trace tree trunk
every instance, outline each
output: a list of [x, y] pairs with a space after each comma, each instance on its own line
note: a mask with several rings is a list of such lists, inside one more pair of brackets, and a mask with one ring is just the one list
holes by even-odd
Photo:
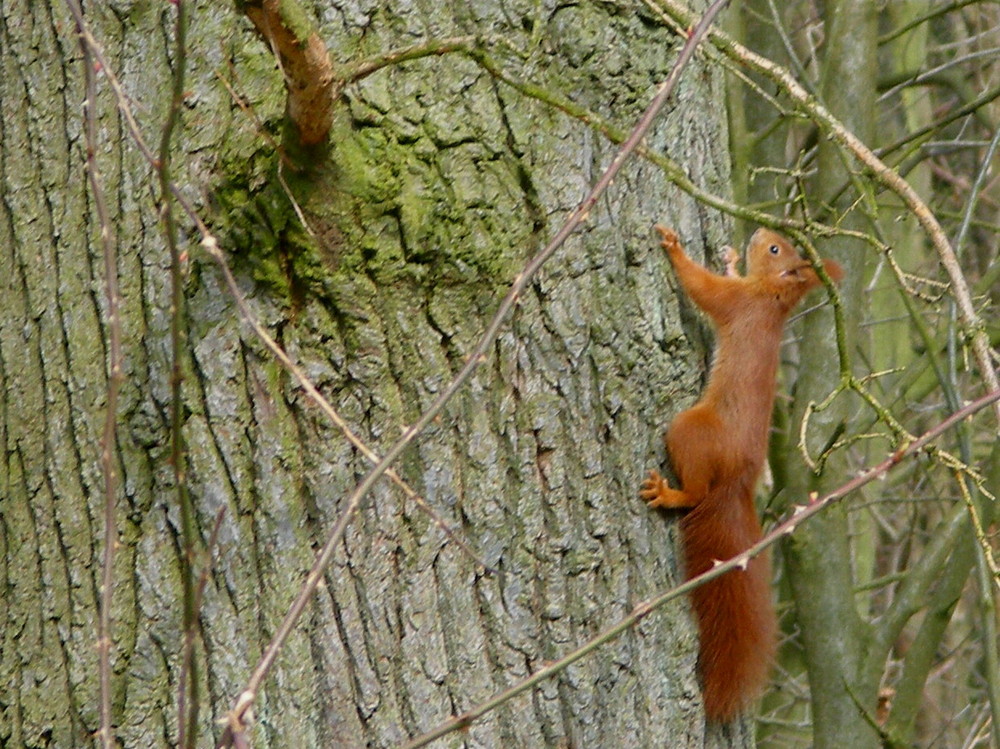
[[[645, 471], [663, 460], [662, 427], [699, 391], [704, 360], [682, 326], [667, 264], [650, 235], [654, 220], [675, 226], [694, 252], [726, 243], [726, 223], [678, 193], [656, 167], [636, 161], [531, 286], [477, 374], [396, 465], [399, 472], [476, 552], [485, 569], [387, 481], [369, 495], [255, 706], [251, 741], [259, 746], [392, 746], [472, 707], [618, 622], [639, 603], [679, 581], [674, 518], [648, 511], [635, 494]], [[514, 275], [560, 224], [614, 154], [615, 147], [583, 123], [501, 81], [468, 56], [454, 53], [400, 62], [351, 85], [336, 105], [329, 148], [302, 170], [283, 163], [274, 145], [285, 111], [281, 73], [245, 18], [226, 4], [192, 6], [185, 105], [173, 161], [174, 178], [218, 234], [254, 311], [367, 445], [382, 453], [461, 367]], [[0, 269], [5, 287], [0, 308], [1, 573], [4, 628], [0, 648], [0, 744], [29, 747], [86, 745], [99, 727], [96, 634], [102, 541], [100, 439], [107, 392], [107, 331], [99, 228], [84, 177], [81, 57], [71, 17], [62, 3], [0, 3]], [[370, 467], [243, 323], [215, 265], [198, 249], [193, 231], [188, 238], [183, 397], [188, 483], [203, 544], [220, 509], [226, 510], [200, 614], [201, 743], [208, 746], [284, 614], [350, 491]], [[113, 616], [113, 713], [117, 737], [125, 746], [172, 746], [178, 738], [183, 543], [170, 463], [170, 275], [152, 170], [135, 148], [102, 76], [97, 156], [111, 206], [123, 302], [124, 368], [116, 452], [120, 472]], [[506, 72], [629, 128], [673, 62], [678, 37], [634, 13], [603, 4], [544, 7], [534, 3], [393, 4], [310, 7], [334, 59], [343, 65], [430, 39], [477, 35]], [[745, 731], [705, 733], [695, 669], [698, 644], [685, 606], [656, 612], [596, 653], [475, 722], [460, 740], [471, 746], [739, 745], [752, 742]], [[173, 3], [89, 6], [88, 15], [149, 142], [158, 142], [171, 87]], [[720, 74], [695, 61], [648, 145], [667, 150], [700, 183], [724, 192], [729, 177]]]

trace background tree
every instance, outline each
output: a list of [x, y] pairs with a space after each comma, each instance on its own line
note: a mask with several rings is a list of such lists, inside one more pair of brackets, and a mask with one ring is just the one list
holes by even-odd
[[[778, 422], [790, 424], [774, 449], [774, 500], [779, 508], [811, 488], [826, 490], [866, 464], [938, 414], [955, 410], [989, 379], [991, 366], [976, 359], [955, 313], [957, 296], [966, 283], [981, 321], [994, 317], [995, 279], [968, 260], [975, 255], [995, 261], [995, 185], [987, 176], [996, 163], [996, 68], [982, 63], [996, 48], [996, 7], [985, 3], [892, 2], [880, 13], [872, 2], [746, 3], [735, 28], [751, 45], [796, 73], [796, 81], [909, 181], [940, 221], [964, 267], [963, 279], [946, 276], [929, 250], [928, 233], [897, 194], [884, 188], [818, 120], [787, 117], [811, 107], [787, 101], [785, 89], [765, 74], [754, 77], [755, 87], [732, 86], [736, 190], [760, 206], [785, 205], [790, 213], [856, 232], [823, 245], [822, 252], [838, 254], [853, 282], [842, 285], [847, 355], [834, 350], [835, 340], [815, 334], [816, 316], [804, 320], [809, 365], [797, 379], [789, 416], [778, 414]], [[804, 711], [805, 681], [769, 699], [764, 736], [790, 742], [797, 721], [818, 745], [985, 745], [996, 742], [997, 689], [995, 537], [986, 538], [994, 507], [954, 468], [933, 461], [863, 490], [853, 503], [806, 526], [783, 546], [790, 604], [782, 665], [790, 676], [808, 667], [812, 711]], [[947, 448], [964, 462], [980, 467], [996, 487], [996, 422], [965, 428]], [[811, 476], [795, 453], [796, 444], [825, 463], [824, 477]], [[865, 379], [864, 387], [850, 387], [816, 413], [847, 372]], [[810, 415], [809, 430], [799, 430], [803, 413]]]

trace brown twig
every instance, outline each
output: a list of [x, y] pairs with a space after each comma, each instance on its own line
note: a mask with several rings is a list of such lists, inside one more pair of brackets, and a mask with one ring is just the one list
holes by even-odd
[[[202, 242], [208, 253], [218, 265], [226, 282], [228, 290], [236, 303], [243, 320], [263, 344], [298, 382], [307, 395], [342, 432], [353, 445], [374, 465], [380, 464], [382, 458], [354, 433], [350, 426], [322, 394], [299, 366], [263, 327], [242, 294], [223, 254], [214, 243], [214, 237]], [[429, 516], [438, 528], [479, 566], [488, 573], [494, 574], [498, 571], [487, 565], [460, 535], [393, 469], [387, 469], [386, 474], [390, 480], [400, 488], [407, 497]]]
[[[174, 0], [176, 11], [174, 34], [175, 49], [170, 103], [161, 133], [158, 157], [153, 166], [159, 178], [159, 207], [163, 230], [170, 257], [171, 306], [170, 325], [171, 352], [170, 456], [181, 523], [181, 579], [183, 588], [182, 625], [185, 636], [195, 637], [198, 617], [193, 562], [198, 538], [197, 523], [187, 483], [187, 452], [184, 438], [183, 367], [187, 342], [185, 317], [184, 264], [177, 238], [178, 231], [172, 205], [171, 174], [173, 135], [179, 122], [183, 104], [187, 59], [186, 37], [187, 25], [187, 3], [183, 0]], [[197, 740], [200, 683], [197, 662], [192, 648], [182, 648], [180, 671], [178, 702], [178, 744], [181, 749], [193, 749]]]
[[[118, 533], [115, 514], [117, 487], [117, 473], [115, 465], [117, 434], [117, 408], [120, 386], [123, 381], [119, 290], [116, 249], [104, 191], [96, 158], [97, 147], [96, 116], [96, 79], [93, 59], [81, 34], [80, 41], [85, 84], [84, 114], [86, 151], [86, 169], [97, 216], [104, 263], [108, 334], [108, 380], [104, 427], [101, 442], [101, 463], [104, 480], [104, 536], [98, 629], [98, 660], [100, 713], [99, 744], [106, 749], [116, 747], [111, 704], [111, 676], [110, 653], [112, 645], [112, 612], [114, 581], [114, 565]], [[76, 0], [69, 0], [70, 9], [76, 19], [78, 33], [82, 25], [82, 10]]]
[[[253, 124], [255, 133], [261, 137], [278, 156], [282, 164], [289, 166], [292, 170], [297, 170], [297, 166], [292, 162], [281, 143], [269, 133], [254, 109], [236, 90], [234, 84], [219, 71], [216, 71], [216, 76], [227, 90], [232, 100]], [[229, 73], [235, 76], [234, 66], [229, 62]]]
[[965, 419], [992, 404], [1000, 401], [1000, 388], [983, 396], [953, 414], [904, 447], [892, 453], [880, 463], [864, 472], [820, 498], [812, 496], [808, 504], [796, 506], [791, 516], [775, 527], [758, 542], [737, 556], [719, 563], [708, 571], [649, 600], [638, 603], [627, 617], [570, 653], [463, 713], [447, 720], [403, 745], [403, 749], [416, 749], [453, 731], [466, 728], [484, 714], [558, 673], [600, 647], [615, 639], [650, 613], [677, 598], [735, 568], [745, 569], [749, 561], [782, 538], [792, 534], [800, 524], [840, 499], [876, 479], [881, 478], [904, 459], [920, 450], [946, 431]]
[[343, 86], [360, 80], [386, 67], [410, 60], [417, 59], [433, 55], [441, 55], [454, 52], [466, 52], [476, 44], [477, 40], [476, 36], [461, 36], [441, 39], [433, 39], [407, 47], [395, 50], [348, 65], [341, 73], [339, 86]]
[[[218, 510], [211, 534], [206, 549], [206, 562], [199, 576], [197, 585], [195, 589], [193, 607], [196, 613], [200, 615], [204, 593], [212, 567], [212, 554], [217, 545], [225, 513], [225, 506]], [[178, 747], [184, 747], [187, 742], [188, 728], [185, 724], [184, 715], [184, 697], [187, 691], [187, 680], [189, 676], [189, 669], [182, 666], [178, 682], [179, 708], [179, 730]], [[185, 627], [181, 655], [181, 664], [187, 664], [194, 661], [194, 647], [197, 635], [197, 621], [193, 621], [189, 626]]]

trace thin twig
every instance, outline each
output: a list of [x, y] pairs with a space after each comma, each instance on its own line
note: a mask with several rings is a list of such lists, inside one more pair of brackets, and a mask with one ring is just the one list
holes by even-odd
[[338, 89], [350, 83], [356, 82], [388, 66], [424, 57], [468, 50], [478, 39], [473, 36], [462, 36], [440, 39], [434, 39], [407, 47], [391, 51], [350, 64], [339, 72]]
[[995, 586], [998, 582], [995, 569], [987, 570], [983, 554], [977, 554], [977, 575], [980, 591], [980, 618], [984, 651], [983, 656], [987, 695], [991, 720], [990, 729], [994, 746], [1000, 746], [1000, 647], [998, 647], [998, 634]]
[[[294, 171], [299, 169], [288, 156], [284, 147], [274, 136], [269, 133], [254, 109], [236, 90], [233, 83], [223, 75], [220, 71], [216, 71], [216, 76], [226, 89], [232, 100], [253, 123], [255, 133], [261, 137], [279, 158], [282, 164], [289, 166]], [[230, 74], [235, 76], [235, 70], [230, 60], [228, 62]]]
[[[171, 189], [172, 138], [179, 121], [184, 98], [184, 88], [187, 60], [186, 40], [187, 18], [187, 3], [183, 0], [174, 0], [176, 8], [173, 71], [170, 104], [162, 130], [158, 158], [154, 166], [159, 178], [160, 192], [160, 214], [170, 258], [171, 302], [171, 426], [170, 452], [177, 500], [181, 521], [181, 574], [183, 590], [182, 627], [186, 638], [195, 638], [198, 620], [193, 563], [198, 536], [195, 515], [187, 485], [186, 448], [184, 439], [183, 368], [186, 346], [184, 278], [184, 263], [177, 241], [177, 227], [172, 208]], [[193, 655], [193, 648], [182, 648], [182, 652], [190, 657], [181, 659], [178, 694], [178, 746], [184, 749], [193, 749], [197, 739], [200, 683], [197, 660]]]
[[[278, 654], [322, 579], [322, 575], [342, 537], [349, 522], [372, 486], [409, 444], [436, 416], [485, 359], [506, 318], [537, 271], [589, 215], [598, 198], [612, 182], [629, 156], [634, 152], [673, 90], [679, 77], [714, 18], [728, 0], [716, 0], [691, 32], [670, 74], [660, 87], [646, 111], [599, 180], [546, 247], [533, 258], [517, 276], [465, 365], [420, 417], [389, 450], [345, 501], [344, 509], [331, 531], [300, 591], [229, 714], [229, 723], [220, 741], [219, 746], [229, 746], [244, 729], [243, 716], [255, 701], [260, 687], [270, 670]], [[210, 253], [219, 251], [213, 239], [206, 248]]]
[[[354, 433], [349, 425], [298, 365], [265, 329], [251, 309], [240, 289], [224, 255], [213, 242], [204, 242], [209, 255], [216, 261], [226, 282], [228, 290], [236, 303], [242, 319], [264, 345], [295, 378], [306, 394], [343, 433], [352, 444], [374, 465], [381, 464], [382, 458]], [[405, 495], [430, 517], [437, 527], [468, 556], [476, 565], [489, 574], [496, 574], [497, 570], [489, 566], [451, 526], [392, 468], [386, 470], [385, 475], [403, 491]]]
[[970, 518], [975, 538], [979, 548], [978, 553], [982, 556], [984, 564], [988, 570], [987, 578], [992, 582], [981, 593], [991, 597], [990, 609], [995, 609], [997, 595], [1000, 590], [1000, 569], [993, 554], [991, 543], [978, 508], [972, 494], [965, 475], [956, 470], [955, 475], [963, 502]]
[[948, 5], [940, 6], [936, 6], [922, 15], [898, 27], [878, 38], [877, 42], [881, 46], [886, 44], [908, 32], [918, 26], [933, 20], [938, 17], [960, 9], [970, 4], [979, 2], [982, 0], [958, 0]]
[[[964, 476], [957, 475], [958, 483], [972, 523], [975, 537], [978, 544], [976, 564], [980, 598], [980, 618], [983, 635], [985, 669], [988, 701], [992, 718], [991, 729], [994, 743], [1000, 745], [1000, 677], [997, 672], [999, 659], [997, 644], [997, 622], [996, 617], [1000, 595], [1000, 573], [976, 503]], [[980, 195], [985, 184], [1000, 142], [1000, 129], [993, 136], [987, 148], [967, 199], [966, 208], [955, 242], [957, 251], [961, 252]], [[953, 357], [949, 363], [949, 385], [955, 388], [957, 377]], [[970, 452], [967, 438], [963, 443], [963, 457]], [[953, 321], [949, 321], [949, 330], [953, 329]], [[949, 315], [954, 316], [953, 305]]]
[[[123, 380], [120, 311], [120, 297], [117, 270], [117, 253], [96, 155], [98, 147], [96, 128], [96, 79], [93, 60], [81, 35], [80, 40], [85, 84], [84, 116], [86, 151], [86, 169], [97, 216], [104, 263], [105, 289], [107, 304], [108, 348], [108, 376], [105, 418], [101, 444], [101, 463], [104, 480], [104, 537], [98, 630], [98, 661], [100, 700], [100, 725], [98, 739], [101, 746], [110, 749], [117, 745], [113, 724], [111, 700], [111, 674], [110, 653], [112, 646], [112, 615], [115, 553], [118, 542], [118, 533], [115, 514], [117, 487], [116, 453], [117, 433], [117, 408], [120, 386]], [[77, 30], [81, 27], [82, 10], [76, 0], [69, 0], [70, 9], [77, 19]]]
[[403, 745], [403, 749], [416, 749], [453, 731], [466, 728], [484, 714], [560, 672], [603, 645], [615, 639], [650, 613], [677, 598], [735, 568], [745, 569], [749, 561], [782, 538], [791, 534], [805, 521], [850, 493], [883, 476], [909, 456], [918, 452], [943, 433], [970, 416], [1000, 400], [1000, 388], [983, 396], [948, 417], [903, 448], [892, 453], [880, 463], [819, 498], [812, 496], [808, 504], [796, 506], [789, 517], [770, 531], [757, 543], [729, 560], [721, 561], [706, 572], [635, 606], [630, 614], [621, 621], [565, 656], [553, 662], [494, 696], [459, 715], [446, 720], [431, 730]]
[[[194, 591], [194, 598], [193, 607], [196, 613], [200, 612], [204, 594], [212, 567], [212, 554], [217, 545], [225, 513], [225, 506], [221, 506], [218, 511], [206, 549], [206, 561], [198, 579], [198, 583]], [[186, 680], [188, 676], [188, 670], [182, 666], [178, 684], [179, 706], [179, 734], [178, 747], [184, 747], [184, 741], [193, 741], [193, 739], [187, 739], [185, 735], [194, 736], [194, 726], [191, 727], [190, 735], [185, 725], [184, 714], [184, 697], [186, 690]], [[194, 663], [194, 647], [197, 635], [197, 627], [185, 627], [181, 655], [181, 664]]]

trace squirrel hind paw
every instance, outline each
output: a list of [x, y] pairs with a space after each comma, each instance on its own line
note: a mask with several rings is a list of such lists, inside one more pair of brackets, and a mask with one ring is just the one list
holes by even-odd
[[655, 499], [659, 494], [661, 489], [665, 487], [666, 483], [657, 470], [653, 469], [649, 471], [647, 477], [641, 486], [639, 493], [640, 497], [647, 500]]
[[670, 488], [668, 482], [654, 469], [649, 471], [649, 475], [640, 488], [639, 495], [647, 504], [651, 508], [660, 508], [671, 509], [692, 507], [692, 503], [683, 491]]

